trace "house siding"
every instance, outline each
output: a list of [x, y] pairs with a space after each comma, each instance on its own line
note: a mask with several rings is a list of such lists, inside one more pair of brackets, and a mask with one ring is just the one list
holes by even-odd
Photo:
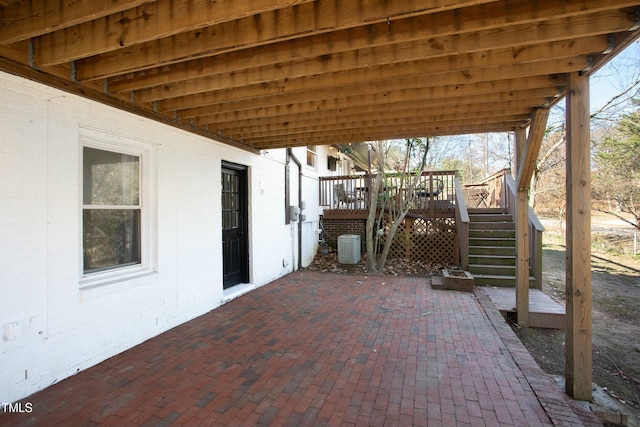
[[[219, 306], [233, 297], [267, 283], [297, 268], [297, 223], [285, 224], [284, 186], [285, 149], [254, 154], [5, 73], [0, 73], [0, 289], [2, 293], [0, 300], [0, 402], [11, 402], [29, 395], [148, 339]], [[80, 152], [82, 128], [148, 145], [154, 157], [152, 200], [152, 225], [155, 271], [149, 274], [90, 287], [81, 286], [81, 216], [79, 191], [82, 174]], [[249, 231], [250, 283], [222, 292], [220, 177], [222, 160], [248, 166], [249, 190]], [[304, 171], [303, 197], [307, 203], [302, 242], [303, 266], [311, 262], [317, 246], [318, 211], [317, 204], [317, 171]], [[293, 186], [292, 203], [297, 204], [297, 168], [293, 165], [291, 172]], [[304, 160], [303, 149], [295, 151]]]

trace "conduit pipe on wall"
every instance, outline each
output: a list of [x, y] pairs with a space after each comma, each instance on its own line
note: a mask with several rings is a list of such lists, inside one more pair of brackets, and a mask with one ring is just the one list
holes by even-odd
[[[287, 148], [287, 157], [286, 161], [287, 169], [287, 177], [286, 186], [287, 184], [286, 198], [290, 200], [290, 196], [289, 175], [288, 171], [290, 158], [297, 164], [298, 170], [298, 207], [301, 211], [302, 193], [302, 165], [293, 152], [292, 148]], [[297, 269], [302, 269], [302, 222], [299, 215], [298, 220], [298, 248], [297, 265]]]

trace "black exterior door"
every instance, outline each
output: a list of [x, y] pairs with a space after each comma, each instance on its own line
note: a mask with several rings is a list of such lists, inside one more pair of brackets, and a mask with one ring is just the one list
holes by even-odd
[[237, 165], [223, 164], [222, 171], [222, 223], [223, 267], [223, 288], [226, 289], [240, 283], [245, 283], [249, 281], [248, 254], [248, 222], [247, 213], [248, 209], [247, 188], [247, 173], [246, 168]]

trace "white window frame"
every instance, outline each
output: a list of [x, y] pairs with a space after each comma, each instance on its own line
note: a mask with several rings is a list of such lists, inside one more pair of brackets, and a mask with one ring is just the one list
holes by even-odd
[[79, 157], [79, 167], [81, 172], [83, 167], [83, 153], [85, 147], [125, 154], [139, 157], [140, 181], [140, 241], [141, 259], [139, 264], [112, 268], [108, 270], [84, 273], [83, 211], [85, 207], [83, 203], [83, 190], [84, 180], [83, 173], [79, 172], [79, 223], [80, 227], [79, 238], [79, 278], [80, 288], [84, 289], [127, 280], [146, 275], [155, 272], [157, 267], [157, 251], [156, 247], [157, 233], [156, 217], [157, 203], [155, 195], [156, 191], [156, 164], [154, 147], [150, 144], [95, 130], [80, 128]]
[[[316, 146], [306, 146], [306, 164], [308, 168], [317, 169], [317, 165], [318, 153], [317, 155], [318, 147]], [[309, 164], [309, 156], [311, 155], [313, 160], [313, 164]]]

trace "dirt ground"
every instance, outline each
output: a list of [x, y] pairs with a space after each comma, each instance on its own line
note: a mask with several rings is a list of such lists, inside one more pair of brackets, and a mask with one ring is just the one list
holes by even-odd
[[[612, 398], [619, 402], [621, 406], [630, 416], [630, 425], [635, 425], [640, 418], [640, 256], [634, 256], [633, 228], [623, 222], [605, 214], [593, 211], [592, 216], [592, 302], [593, 382]], [[546, 220], [543, 250], [543, 291], [564, 306], [565, 299], [565, 253], [563, 225], [556, 220]], [[562, 330], [530, 328], [523, 329], [513, 325], [514, 330], [544, 371], [553, 375], [564, 376], [565, 364], [564, 342], [566, 333]], [[388, 263], [385, 275], [415, 275], [428, 276], [440, 274], [441, 269], [449, 266], [423, 264], [418, 262], [410, 263], [394, 260]], [[355, 266], [338, 265], [336, 253], [323, 256], [318, 255], [309, 269], [345, 274], [367, 274], [365, 258]]]
[[[618, 401], [636, 420], [640, 419], [640, 262], [638, 257], [633, 255], [633, 232], [627, 224], [600, 213], [594, 212], [592, 218], [592, 307], [593, 381], [610, 396]], [[556, 221], [544, 221], [546, 229], [543, 248], [543, 291], [564, 306], [565, 299], [565, 250], [562, 226]], [[541, 367], [548, 373], [563, 376], [565, 367], [564, 348], [565, 332], [560, 330], [538, 329], [523, 329], [513, 326], [516, 332]]]

